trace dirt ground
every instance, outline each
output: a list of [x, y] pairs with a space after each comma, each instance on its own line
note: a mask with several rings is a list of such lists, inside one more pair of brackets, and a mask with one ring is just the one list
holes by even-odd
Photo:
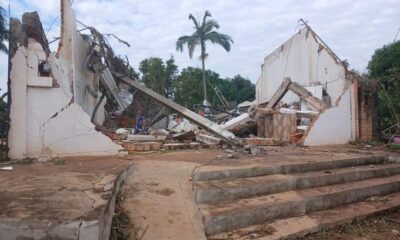
[[134, 170], [125, 183], [122, 190], [125, 194], [124, 207], [128, 212], [131, 224], [130, 229], [131, 239], [152, 240], [156, 239], [165, 240], [169, 239], [174, 240], [197, 240], [206, 239], [203, 232], [200, 217], [194, 199], [190, 177], [194, 168], [203, 162], [207, 161], [209, 157], [213, 158], [216, 153], [215, 151], [193, 151], [183, 152], [172, 152], [148, 156], [133, 156]]
[[362, 220], [356, 220], [351, 223], [339, 226], [313, 234], [301, 239], [302, 240], [400, 240], [400, 211], [395, 212], [369, 218]]
[[[47, 162], [29, 161], [22, 164], [12, 164], [13, 171], [0, 171], [0, 201], [2, 205], [0, 209], [0, 220], [7, 219], [15, 219], [19, 221], [25, 221], [37, 220], [54, 224], [61, 222], [78, 219], [90, 219], [96, 215], [96, 211], [102, 211], [111, 195], [112, 183], [120, 172], [132, 164], [131, 160], [120, 157], [79, 157], [75, 158], [65, 158]], [[2, 164], [1, 166], [11, 166]]]

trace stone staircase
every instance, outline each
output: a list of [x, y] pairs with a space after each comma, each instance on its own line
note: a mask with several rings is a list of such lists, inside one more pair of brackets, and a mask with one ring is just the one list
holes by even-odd
[[202, 214], [205, 233], [209, 239], [284, 239], [300, 237], [308, 233], [317, 231], [324, 227], [352, 220], [356, 217], [363, 217], [380, 212], [400, 207], [400, 164], [388, 162], [384, 156], [372, 156], [337, 160], [331, 160], [312, 162], [298, 162], [251, 167], [244, 167], [213, 170], [208, 169], [196, 171], [194, 176], [195, 184], [195, 199]]

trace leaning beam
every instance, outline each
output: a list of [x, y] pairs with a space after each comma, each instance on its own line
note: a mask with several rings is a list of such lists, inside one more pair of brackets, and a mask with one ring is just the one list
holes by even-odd
[[292, 82], [289, 86], [289, 90], [290, 90], [306, 101], [311, 109], [314, 111], [322, 112], [326, 107], [325, 103], [321, 100], [313, 96], [311, 92], [310, 92], [302, 86], [295, 82]]
[[268, 103], [266, 107], [266, 109], [273, 109], [289, 90], [289, 85], [292, 83], [291, 79], [287, 77], [282, 83], [278, 89], [274, 94], [271, 99]]
[[115, 73], [113, 74], [122, 81], [134, 88], [150, 97], [160, 103], [181, 114], [188, 119], [198, 125], [212, 132], [227, 142], [233, 145], [238, 146], [243, 146], [243, 142], [235, 138], [234, 134], [224, 129], [217, 124], [199, 115], [163, 96], [142, 85], [138, 82], [121, 74]]

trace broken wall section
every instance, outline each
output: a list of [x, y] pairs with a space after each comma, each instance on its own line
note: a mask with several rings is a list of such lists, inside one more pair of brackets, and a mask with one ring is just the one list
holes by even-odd
[[[310, 27], [306, 26], [264, 59], [261, 75], [258, 80], [256, 86], [256, 100], [258, 105], [270, 101], [286, 77], [303, 87], [311, 93], [313, 97], [317, 98], [323, 101], [328, 109], [320, 111], [318, 116], [305, 126], [298, 126], [302, 128], [306, 127], [302, 141], [307, 145], [318, 145], [344, 143], [357, 139], [357, 113], [356, 108], [357, 102], [356, 97], [355, 86], [351, 79], [348, 79], [346, 66], [322, 41]], [[303, 99], [292, 92], [288, 92], [282, 99], [282, 104], [290, 105], [294, 103], [299, 103], [300, 111], [306, 111], [313, 110], [309, 104]], [[332, 130], [332, 126], [341, 126]]]
[[[51, 53], [47, 52], [47, 40], [38, 41], [30, 32], [25, 32], [25, 29], [42, 29], [39, 17], [36, 13], [26, 13], [22, 19], [34, 19], [34, 21], [20, 23], [18, 19], [11, 19], [11, 38], [19, 41], [11, 41], [10, 77], [9, 81], [10, 97], [10, 127], [8, 137], [10, 158], [17, 159], [28, 157], [42, 157], [88, 155], [111, 155], [118, 154], [122, 147], [114, 143], [106, 136], [95, 130], [95, 126], [90, 122], [90, 114], [84, 112], [89, 110], [76, 101], [73, 90], [74, 82], [74, 72], [78, 68], [74, 67], [74, 58], [66, 58], [62, 56], [73, 56], [75, 52], [84, 46], [77, 47], [73, 44], [60, 43], [59, 51], [64, 53], [58, 57]], [[76, 32], [76, 25], [64, 24], [75, 20], [69, 15], [64, 15], [65, 10], [62, 15], [64, 39], [72, 39], [71, 33]], [[52, 69], [45, 75], [41, 74], [41, 63], [45, 63]], [[70, 9], [69, 1], [62, 1], [64, 9]], [[93, 83], [92, 79], [84, 78], [82, 82]], [[36, 27], [28, 27], [33, 23]]]

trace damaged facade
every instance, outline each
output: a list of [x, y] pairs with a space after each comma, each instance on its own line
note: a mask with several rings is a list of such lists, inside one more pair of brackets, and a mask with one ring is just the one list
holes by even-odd
[[[298, 84], [298, 89], [302, 89], [306, 97], [287, 91], [283, 93], [279, 103], [274, 109], [277, 114], [265, 114], [265, 111], [259, 111], [259, 118], [278, 118], [280, 114], [293, 114], [297, 116], [295, 128], [290, 131], [291, 139], [285, 138], [308, 146], [332, 144], [345, 144], [359, 139], [359, 105], [358, 76], [348, 70], [346, 65], [318, 36], [310, 27], [307, 25], [277, 49], [266, 57], [262, 66], [262, 71], [256, 85], [256, 103], [262, 106], [271, 101], [284, 84], [285, 78], [290, 78], [291, 82]], [[313, 106], [312, 102], [307, 101], [308, 95], [321, 103], [320, 107]], [[287, 129], [290, 124], [282, 126]], [[373, 119], [364, 119], [369, 122]], [[266, 125], [274, 121], [270, 120]], [[273, 126], [271, 131], [276, 130]]]
[[[102, 34], [92, 27], [85, 26], [82, 30], [77, 31], [77, 21], [68, 0], [61, 0], [61, 36], [56, 54], [51, 52], [37, 13], [25, 13], [21, 21], [11, 18], [10, 75], [8, 83], [9, 99], [10, 127], [8, 137], [9, 157], [15, 159], [29, 157], [46, 159], [61, 156], [92, 155], [114, 155], [121, 152], [127, 144], [113, 142], [108, 136], [116, 140], [122, 140], [113, 137], [117, 127], [132, 128], [136, 121], [130, 112], [140, 112], [148, 118], [146, 131], [169, 130], [165, 134], [176, 137], [187, 136], [194, 132], [200, 139], [217, 137], [232, 146], [255, 145], [273, 145], [284, 142], [289, 142], [305, 145], [343, 144], [360, 139], [367, 141], [372, 138], [372, 118], [365, 110], [373, 104], [363, 94], [363, 89], [358, 87], [358, 76], [347, 70], [346, 64], [325, 44], [311, 28], [307, 25], [281, 46], [264, 59], [261, 75], [257, 81], [255, 101], [245, 103], [225, 114], [227, 118], [218, 124], [160, 95], [136, 81], [129, 74], [129, 65], [115, 55]], [[256, 129], [259, 140], [241, 139], [237, 136], [254, 137], [250, 128]], [[109, 121], [113, 114], [117, 115], [117, 126], [112, 126]], [[177, 113], [182, 121], [175, 122], [173, 113]], [[114, 104], [111, 110], [106, 111], [107, 104]], [[151, 111], [143, 106], [147, 106], [153, 101]], [[177, 122], [181, 122], [180, 127], [176, 128]], [[82, 34], [85, 29], [90, 34]], [[129, 46], [125, 41], [117, 40]]]
[[51, 53], [39, 17], [37, 13], [25, 13], [22, 19], [22, 23], [16, 19], [11, 19], [11, 37], [9, 90], [10, 126], [8, 137], [9, 151], [9, 158], [42, 157], [85, 155], [115, 155], [123, 148], [95, 129], [95, 125], [91, 121], [91, 117], [97, 104], [99, 105], [95, 118], [95, 122], [101, 124], [104, 120], [104, 102], [100, 102], [99, 75], [88, 70], [85, 63], [90, 46], [77, 31], [76, 20], [68, 1], [61, 1], [61, 27], [61, 36], [58, 49], [55, 54]]
[[[139, 94], [178, 113], [188, 120], [221, 138], [233, 146], [243, 144], [236, 139], [235, 135], [217, 124], [183, 107], [147, 88], [132, 78], [129, 73], [129, 65], [125, 64], [123, 60], [115, 56], [111, 47], [101, 34], [95, 28], [86, 26], [81, 30], [77, 31], [77, 23], [69, 1], [61, 0], [61, 35], [57, 53], [51, 53], [39, 17], [37, 13], [25, 13], [22, 19], [22, 23], [16, 19], [11, 19], [11, 42], [9, 89], [9, 108], [10, 126], [8, 135], [9, 157], [13, 159], [30, 158], [36, 158], [49, 159], [53, 157], [85, 155], [115, 155], [124, 150], [123, 143], [117, 144], [104, 134], [116, 130], [105, 127], [107, 120], [116, 115], [120, 116], [130, 107], [136, 106], [132, 92]], [[105, 106], [109, 99], [115, 104], [112, 111], [105, 111]], [[160, 115], [168, 120], [171, 116]], [[85, 29], [90, 34], [82, 34]], [[129, 46], [129, 44], [117, 38], [121, 42]], [[105, 90], [101, 91], [100, 85]]]

